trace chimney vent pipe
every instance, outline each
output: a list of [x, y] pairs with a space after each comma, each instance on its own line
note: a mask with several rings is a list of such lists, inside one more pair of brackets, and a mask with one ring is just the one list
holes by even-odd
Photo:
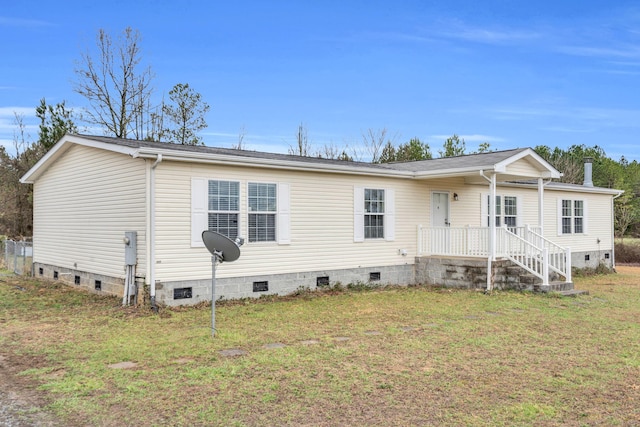
[[587, 156], [584, 160], [584, 180], [583, 185], [587, 187], [593, 187], [592, 168], [593, 159]]

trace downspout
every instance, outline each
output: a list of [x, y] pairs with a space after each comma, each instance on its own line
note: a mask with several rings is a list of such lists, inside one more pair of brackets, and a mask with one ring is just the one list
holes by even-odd
[[155, 170], [158, 164], [162, 162], [162, 154], [158, 154], [155, 161], [150, 168], [150, 177], [149, 190], [150, 194], [149, 199], [150, 210], [149, 221], [149, 232], [150, 252], [149, 263], [150, 291], [150, 300], [151, 308], [154, 312], [158, 313], [158, 308], [156, 304], [156, 288], [155, 267], [156, 263], [155, 256]]

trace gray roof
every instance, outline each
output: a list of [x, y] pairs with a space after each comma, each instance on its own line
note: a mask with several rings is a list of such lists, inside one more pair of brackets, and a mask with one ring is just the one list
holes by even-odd
[[84, 135], [76, 135], [83, 138], [105, 143], [132, 148], [147, 148], [163, 150], [174, 150], [178, 152], [184, 152], [199, 153], [217, 155], [223, 155], [248, 158], [274, 160], [293, 161], [314, 164], [332, 164], [360, 166], [369, 168], [394, 169], [385, 164], [375, 164], [364, 162], [349, 162], [342, 160], [327, 159], [315, 157], [302, 156], [254, 151], [250, 150], [243, 150], [228, 148], [184, 145], [165, 142], [144, 141], [102, 136]]
[[162, 142], [144, 141], [101, 136], [85, 135], [76, 135], [86, 139], [133, 148], [146, 148], [198, 153], [224, 155], [239, 157], [300, 162], [304, 163], [315, 164], [351, 166], [355, 169], [362, 167], [384, 170], [391, 170], [411, 172], [477, 168], [488, 168], [517, 154], [528, 149], [524, 148], [465, 155], [417, 161], [375, 164], [366, 162], [348, 161], [302, 156], [225, 148], [202, 146], [191, 146]]
[[523, 151], [527, 151], [527, 147], [522, 149], [515, 149], [457, 156], [425, 160], [405, 162], [392, 163], [388, 164], [396, 170], [404, 170], [413, 172], [456, 169], [482, 167], [491, 167]]

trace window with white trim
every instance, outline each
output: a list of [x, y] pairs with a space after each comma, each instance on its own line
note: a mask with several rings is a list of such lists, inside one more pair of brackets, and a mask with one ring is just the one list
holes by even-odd
[[560, 212], [561, 214], [561, 234], [583, 234], [586, 232], [585, 227], [585, 204], [584, 200], [576, 200], [562, 199]]
[[277, 202], [277, 185], [268, 183], [250, 183], [248, 185], [248, 242], [276, 241], [276, 224]]
[[239, 205], [240, 193], [239, 182], [233, 181], [208, 180], [208, 229], [222, 234], [235, 241], [239, 234]]
[[[201, 177], [191, 177], [191, 247], [205, 247], [202, 238], [202, 232], [206, 230], [214, 230], [234, 239], [239, 236], [246, 237], [248, 241], [275, 241], [280, 245], [286, 245], [291, 244], [291, 238], [290, 183], [280, 182], [276, 184], [261, 184], [251, 185], [235, 181], [218, 180]], [[252, 199], [247, 198], [246, 206], [241, 212], [241, 186], [243, 196], [252, 188]], [[241, 227], [241, 216], [247, 219], [247, 225], [251, 220], [251, 226]], [[252, 240], [248, 240], [250, 232]]]
[[391, 188], [377, 189], [354, 186], [354, 242], [363, 242], [366, 240], [376, 240], [395, 241], [395, 190]]
[[385, 189], [372, 189], [364, 188], [364, 235], [365, 239], [369, 239], [384, 238], [385, 193]]
[[[511, 228], [519, 226], [519, 216], [521, 214], [519, 206], [520, 202], [519, 198], [515, 196], [508, 196], [496, 195], [496, 204], [495, 208], [496, 222], [497, 227], [504, 225]], [[486, 194], [486, 201], [485, 205], [486, 213], [486, 222], [487, 226], [490, 226], [490, 196]]]

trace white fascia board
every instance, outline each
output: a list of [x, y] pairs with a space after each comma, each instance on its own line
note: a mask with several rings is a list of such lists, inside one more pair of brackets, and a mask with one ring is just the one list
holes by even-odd
[[477, 173], [480, 171], [494, 171], [494, 165], [487, 165], [485, 166], [477, 166], [466, 168], [454, 168], [438, 170], [428, 171], [415, 172], [413, 176], [417, 179], [432, 178], [468, 175], [470, 173]]
[[[552, 186], [545, 185], [545, 191], [567, 191], [588, 193], [597, 194], [605, 194], [615, 196], [623, 194], [624, 190], [613, 189], [598, 187], [588, 187], [576, 185], [563, 185], [563, 183], [556, 183], [554, 182]], [[537, 183], [513, 183], [503, 182], [498, 184], [503, 187], [537, 188]]]
[[559, 178], [563, 175], [550, 164], [546, 161], [540, 156], [531, 148], [528, 148], [500, 162], [495, 165], [495, 170], [498, 172], [505, 172], [508, 165], [528, 156], [533, 160], [540, 166], [545, 170], [541, 173], [543, 178]]
[[398, 178], [413, 178], [413, 172], [372, 168], [349, 165], [317, 164], [292, 160], [267, 159], [263, 158], [247, 157], [219, 154], [188, 152], [181, 152], [169, 149], [151, 149], [147, 147], [140, 147], [132, 157], [149, 158], [155, 159], [158, 154], [162, 154], [163, 160], [167, 160], [189, 162], [194, 162], [206, 164], [218, 164], [242, 166], [256, 166], [270, 169], [293, 170], [325, 172], [330, 172], [357, 175], [382, 176]]
[[20, 182], [33, 184], [42, 173], [58, 158], [63, 154], [74, 144], [97, 148], [129, 155], [133, 156], [135, 152], [134, 148], [120, 146], [113, 144], [109, 144], [69, 134], [65, 134], [34, 166], [21, 177]]

